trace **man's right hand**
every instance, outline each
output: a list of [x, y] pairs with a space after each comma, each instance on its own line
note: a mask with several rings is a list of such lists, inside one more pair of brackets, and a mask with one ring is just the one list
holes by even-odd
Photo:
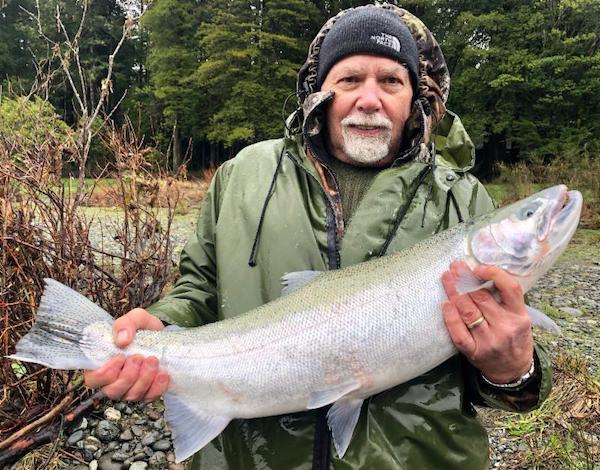
[[[91, 388], [101, 388], [108, 398], [115, 400], [141, 400], [149, 402], [158, 398], [166, 391], [169, 381], [169, 377], [167, 373], [159, 369], [159, 360], [155, 357], [144, 357], [140, 355], [134, 355], [126, 358], [122, 356], [114, 357], [98, 369], [85, 371], [84, 377], [86, 385]], [[141, 329], [161, 331], [165, 326], [159, 319], [143, 309], [137, 307], [116, 320], [113, 326], [114, 343], [119, 347], [123, 348], [129, 345], [133, 340], [137, 330]]]

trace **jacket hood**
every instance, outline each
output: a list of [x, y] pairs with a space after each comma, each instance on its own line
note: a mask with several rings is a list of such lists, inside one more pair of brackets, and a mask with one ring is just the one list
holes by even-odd
[[[433, 35], [420, 19], [405, 10], [394, 5], [384, 4], [363, 6], [355, 8], [384, 8], [394, 12], [407, 26], [415, 39], [419, 55], [419, 79], [417, 95], [413, 103], [411, 115], [405, 126], [405, 133], [409, 137], [409, 141], [395, 162], [417, 159], [428, 163], [432, 153], [428, 149], [432, 137], [446, 112], [445, 103], [449, 94], [450, 79], [446, 62], [440, 47]], [[321, 131], [324, 120], [325, 105], [333, 98], [334, 92], [317, 90], [317, 74], [321, 44], [335, 22], [355, 9], [351, 8], [342, 11], [325, 23], [310, 45], [307, 60], [299, 71], [297, 83], [298, 106], [297, 125], [306, 138], [316, 137]]]

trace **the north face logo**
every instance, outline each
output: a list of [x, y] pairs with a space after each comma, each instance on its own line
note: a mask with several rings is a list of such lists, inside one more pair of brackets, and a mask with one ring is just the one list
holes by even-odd
[[371, 39], [380, 45], [394, 49], [396, 52], [400, 52], [401, 48], [400, 42], [398, 38], [392, 35], [383, 32], [378, 35], [371, 35]]

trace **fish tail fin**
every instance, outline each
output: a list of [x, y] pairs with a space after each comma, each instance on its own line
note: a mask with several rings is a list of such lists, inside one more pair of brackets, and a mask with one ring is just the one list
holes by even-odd
[[15, 354], [6, 357], [11, 359], [36, 363], [56, 369], [94, 369], [118, 351], [112, 340], [112, 324], [114, 320], [107, 312], [79, 293], [52, 279], [45, 279], [45, 287], [34, 325], [28, 333], [17, 342]]

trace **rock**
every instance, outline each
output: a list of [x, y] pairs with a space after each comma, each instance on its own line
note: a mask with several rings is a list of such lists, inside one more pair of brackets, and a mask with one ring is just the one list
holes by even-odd
[[[80, 451], [81, 456], [82, 460], [90, 462], [88, 461], [90, 461], [94, 459], [94, 453], [89, 450], [86, 448], [82, 448]], [[82, 443], [83, 443], [83, 441], [79, 441]]]
[[98, 461], [96, 460], [92, 460], [89, 464], [89, 470], [97, 470], [98, 468]]
[[123, 470], [123, 464], [119, 462], [116, 462], [112, 460], [113, 453], [107, 453], [102, 456], [98, 461], [98, 470]]
[[582, 311], [576, 308], [568, 307], [561, 307], [560, 310], [561, 311], [566, 314], [574, 317], [578, 317], [583, 315]]
[[84, 440], [84, 445], [87, 446], [89, 445], [94, 446], [98, 449], [101, 445], [101, 443], [99, 439], [95, 437], [90, 435], [91, 436], [87, 436]]
[[153, 427], [158, 430], [164, 429], [166, 424], [164, 418], [160, 418], [153, 423]]
[[83, 434], [84, 436], [83, 430], [80, 430], [76, 431], [68, 437], [67, 442], [66, 441], [67, 446], [72, 446], [82, 439], [83, 439]]
[[128, 459], [129, 456], [127, 452], [123, 451], [117, 451], [113, 453], [112, 460], [119, 462], [123, 462]]
[[123, 411], [127, 405], [126, 404], [125, 402], [119, 401], [121, 402], [117, 402], [113, 405], [115, 409], [119, 411]]
[[135, 461], [137, 462], [133, 462], [129, 468], [129, 470], [146, 470], [148, 466], [149, 465], [145, 462], [139, 461]]
[[157, 441], [152, 444], [152, 448], [156, 451], [166, 451], [172, 448], [170, 447], [172, 446], [170, 441], [166, 439], [162, 439]]
[[161, 418], [163, 414], [153, 409], [148, 409], [148, 410], [146, 413], [146, 414], [151, 420], [155, 421]]
[[119, 421], [121, 418], [121, 412], [115, 408], [109, 407], [105, 409], [103, 414], [106, 419], [110, 421]]
[[95, 458], [95, 454], [99, 449], [100, 448], [95, 445], [85, 445], [84, 448], [84, 450], [86, 450], [92, 458]]
[[120, 434], [119, 439], [121, 441], [131, 441], [133, 438], [133, 434], [131, 430], [132, 429], [127, 429], [122, 433]]
[[163, 465], [167, 462], [166, 456], [164, 452], [159, 451], [149, 458], [149, 465], [152, 467], [159, 467]]
[[143, 429], [140, 425], [136, 424], [132, 426], [131, 425], [131, 430], [134, 435], [138, 437], [139, 437], [143, 434], [144, 430]]
[[84, 417], [69, 426], [69, 428], [70, 432], [74, 432], [78, 430], [83, 430], [87, 429], [88, 425], [88, 420]]
[[142, 445], [147, 446], [152, 444], [158, 440], [159, 436], [157, 432], [153, 431], [149, 432], [148, 432], [142, 437], [141, 441]]
[[95, 430], [95, 435], [103, 442], [109, 442], [115, 439], [119, 436], [120, 431], [118, 426], [111, 422], [106, 420], [101, 420], [98, 424]]
[[115, 441], [111, 441], [106, 447], [105, 451], [108, 452], [116, 450], [120, 445], [119, 442]]

